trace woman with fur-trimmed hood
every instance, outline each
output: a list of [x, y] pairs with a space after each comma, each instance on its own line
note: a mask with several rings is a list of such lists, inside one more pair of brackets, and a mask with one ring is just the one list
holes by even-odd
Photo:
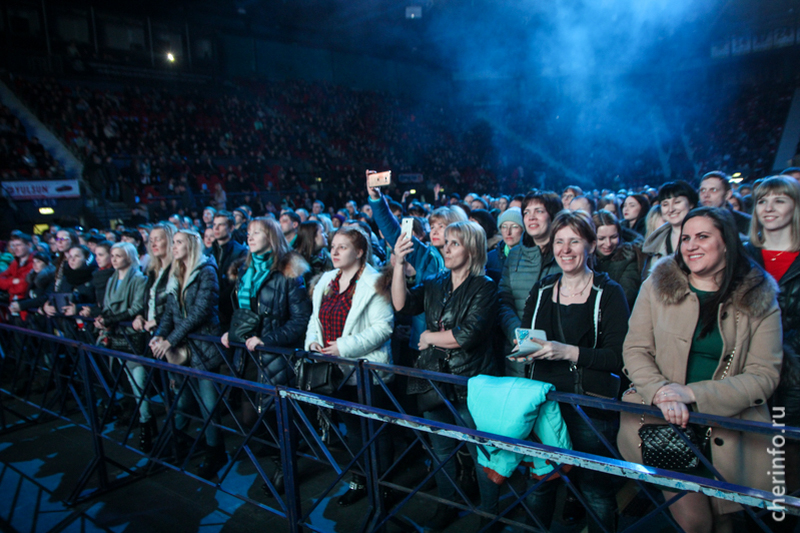
[[[229, 278], [236, 288], [232, 294], [234, 318], [238, 309], [246, 309], [258, 314], [259, 323], [245, 340], [247, 349], [252, 352], [258, 362], [258, 382], [271, 385], [283, 385], [291, 383], [292, 371], [284, 358], [280, 355], [255, 350], [261, 345], [291, 348], [301, 348], [311, 312], [311, 305], [303, 277], [309, 269], [308, 263], [298, 254], [291, 250], [277, 222], [270, 218], [256, 218], [249, 223], [247, 241], [250, 252], [244, 260], [234, 263], [228, 273]], [[237, 350], [235, 365], [241, 377], [256, 379], [255, 366], [247, 363], [251, 358], [241, 350]], [[273, 397], [265, 394], [259, 408], [268, 409]], [[245, 412], [245, 423], [255, 422], [255, 412]], [[222, 343], [229, 348], [229, 331], [222, 336]], [[244, 401], [243, 409], [247, 410], [253, 407]]]
[[[219, 284], [216, 264], [214, 258], [203, 254], [202, 238], [194, 230], [178, 230], [173, 237], [173, 261], [166, 289], [167, 297], [165, 310], [150, 346], [154, 356], [160, 359], [166, 358], [175, 362], [175, 354], [188, 354], [187, 364], [198, 370], [217, 373], [223, 361], [221, 354], [213, 342], [190, 339], [189, 335], [219, 336]], [[206, 479], [212, 479], [219, 469], [227, 463], [227, 458], [222, 434], [218, 427], [220, 420], [219, 409], [214, 410], [219, 394], [213, 382], [207, 379], [189, 378], [190, 383], [186, 384], [183, 374], [172, 374], [173, 393], [179, 395], [177, 402], [178, 410], [175, 417], [176, 438], [180, 441], [188, 438], [184, 432], [190, 420], [184, 413], [191, 408], [193, 403], [200, 405], [203, 416], [206, 421], [213, 410], [213, 422], [206, 425], [205, 438], [208, 450], [206, 457], [198, 469], [198, 475]]]
[[[776, 299], [777, 287], [773, 279], [748, 259], [732, 217], [727, 210], [705, 207], [692, 210], [683, 222], [678, 253], [660, 260], [642, 287], [632, 313], [623, 349], [624, 371], [633, 385], [623, 396], [623, 401], [659, 407], [664, 418], [647, 417], [644, 423], [657, 424], [667, 422], [686, 427], [691, 411], [766, 423], [771, 421], [767, 403], [778, 385], [783, 354], [780, 310]], [[770, 446], [771, 436], [713, 428], [706, 453], [713, 465], [728, 482], [768, 491], [772, 490]], [[739, 505], [725, 500], [714, 499], [700, 493], [689, 493], [670, 507], [673, 517], [685, 531], [707, 531], [729, 525], [729, 514], [739, 509]], [[626, 460], [642, 463], [639, 432], [642, 423], [639, 415], [623, 412], [618, 440], [619, 449]], [[701, 466], [685, 473], [711, 477], [710, 471]], [[668, 501], [674, 495], [671, 491], [663, 491]]]

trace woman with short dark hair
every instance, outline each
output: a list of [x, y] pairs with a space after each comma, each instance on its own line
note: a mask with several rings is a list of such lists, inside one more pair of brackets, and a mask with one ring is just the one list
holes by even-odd
[[657, 201], [661, 209], [661, 214], [664, 219], [665, 223], [648, 236], [642, 246], [642, 251], [647, 257], [644, 267], [643, 276], [647, 276], [654, 263], [664, 256], [671, 255], [679, 248], [681, 226], [685, 217], [698, 203], [698, 194], [691, 185], [682, 180], [665, 183], [659, 190]]
[[[561, 272], [538, 281], [531, 291], [523, 314], [521, 327], [542, 330], [547, 338], [536, 340], [542, 347], [537, 351], [517, 359], [525, 368], [525, 377], [553, 384], [558, 391], [618, 399], [622, 364], [622, 347], [626, 332], [629, 310], [622, 288], [606, 274], [592, 269], [592, 257], [598, 242], [592, 219], [583, 211], [561, 211], [552, 223], [552, 250]], [[615, 477], [581, 468], [576, 474], [570, 474], [601, 522], [589, 521], [589, 532], [615, 531], [616, 495], [618, 487]], [[562, 403], [561, 412], [575, 450], [608, 457], [612, 454], [599, 440], [592, 429], [570, 405]], [[557, 483], [548, 481], [530, 495], [527, 503], [547, 528], [553, 515]], [[618, 413], [584, 407], [594, 427], [612, 444], [618, 429]]]

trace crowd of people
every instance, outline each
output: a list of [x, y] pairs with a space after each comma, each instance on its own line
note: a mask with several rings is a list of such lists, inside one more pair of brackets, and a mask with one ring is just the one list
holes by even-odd
[[[174, 214], [154, 224], [96, 229], [56, 227], [37, 237], [16, 230], [11, 236], [0, 287], [9, 297], [9, 320], [40, 330], [55, 327], [66, 335], [75, 334], [76, 320], [105, 346], [217, 373], [227, 368], [243, 378], [275, 385], [293, 385], [295, 375], [286, 360], [258, 347], [300, 348], [342, 358], [396, 364], [469, 377], [492, 375], [551, 384], [556, 390], [655, 406], [663, 416], [645, 421], [687, 427], [691, 411], [770, 423], [770, 406], [786, 409], [786, 425], [798, 426], [798, 296], [800, 288], [800, 169], [792, 169], [741, 187], [722, 171], [710, 171], [694, 186], [684, 181], [668, 182], [658, 189], [587, 191], [572, 185], [559, 192], [534, 189], [523, 195], [440, 195], [436, 204], [390, 198], [379, 188], [366, 186], [367, 201], [360, 205], [352, 198], [330, 210], [318, 199], [308, 207], [254, 214], [246, 204], [229, 211], [208, 205], [198, 220]], [[592, 426], [628, 460], [642, 463], [643, 418], [587, 407], [588, 422], [568, 405], [561, 405], [561, 441], [578, 451], [611, 457]], [[704, 456], [728, 482], [771, 491], [769, 436], [708, 428]], [[177, 379], [171, 384], [181, 412], [194, 403], [211, 423], [205, 426], [206, 456], [197, 473], [210, 480], [228, 460], [224, 436], [218, 429], [217, 390], [209, 380], [192, 378], [189, 388]], [[449, 395], [460, 421], [427, 382], [397, 380], [391, 384], [417, 414], [431, 420], [477, 427], [465, 387], [454, 387]], [[739, 506], [694, 492], [669, 506], [676, 521], [688, 532], [725, 531]], [[573, 477], [593, 512], [588, 531], [614, 531], [616, 526], [618, 478], [589, 470], [579, 470]], [[139, 399], [139, 446], [149, 452], [159, 428], [146, 394], [144, 368], [131, 365], [127, 374], [133, 394]], [[497, 512], [505, 478], [491, 476], [471, 446], [475, 475], [457, 479], [476, 485], [482, 511]], [[526, 502], [546, 528], [553, 519], [558, 479], [544, 483], [530, 493]], [[455, 461], [449, 461], [435, 475], [439, 497], [452, 500], [457, 495]], [[356, 471], [338, 504], [346, 507], [366, 496], [365, 479]], [[457, 519], [457, 509], [440, 503], [426, 527], [440, 531]], [[384, 432], [378, 440], [378, 468], [384, 472], [392, 462], [397, 444]], [[359, 418], [343, 414], [348, 446], [357, 451], [364, 442]], [[431, 434], [432, 453], [442, 462], [453, 454], [454, 440]], [[242, 421], [252, 425], [260, 413], [274, 408], [265, 396], [257, 406], [242, 405]], [[343, 399], [357, 401], [354, 375], [335, 393]], [[519, 332], [529, 330], [538, 347], [522, 353]], [[714, 478], [706, 463], [682, 468], [682, 472]], [[220, 351], [210, 341], [189, 339], [190, 334], [217, 337], [230, 351]], [[177, 417], [178, 439], [186, 439], [191, 417]], [[793, 462], [786, 471], [790, 491], [800, 482]], [[389, 399], [376, 387], [375, 405], [390, 406]], [[277, 464], [275, 483], [283, 477]]]
[[55, 179], [62, 178], [64, 174], [63, 168], [42, 145], [38, 138], [34, 137], [29, 138], [22, 123], [11, 111], [6, 105], [0, 105], [0, 181], [4, 181], [16, 179], [26, 180], [31, 179]]
[[[420, 189], [439, 183], [447, 190], [523, 192], [546, 175], [548, 183], [569, 183], [577, 176], [604, 181], [615, 188], [644, 186], [668, 180], [687, 179], [714, 169], [764, 176], [774, 161], [793, 93], [789, 86], [767, 84], [754, 87], [710, 89], [688, 99], [663, 94], [664, 101], [638, 102], [635, 114], [630, 111], [630, 102], [621, 96], [591, 114], [579, 106], [542, 102], [531, 109], [498, 110], [498, 120], [479, 118], [452, 105], [414, 102], [408, 98], [315, 82], [289, 81], [268, 84], [244, 81], [218, 88], [168, 90], [143, 86], [121, 87], [107, 83], [71, 83], [64, 80], [14, 77], [12, 87], [42, 121], [66, 142], [85, 164], [84, 178], [91, 194], [100, 199], [126, 202], [133, 208], [137, 198], [151, 208], [173, 203], [187, 212], [203, 207], [191, 197], [212, 196], [217, 204], [232, 195], [280, 192], [298, 205], [307, 194], [335, 204], [358, 185], [360, 168], [384, 168], [425, 177]], [[7, 170], [7, 177], [47, 177], [58, 173], [51, 159], [45, 163], [34, 140], [24, 140], [14, 149], [26, 163]], [[646, 121], [630, 120], [630, 114], [650, 117]], [[37, 159], [31, 171], [31, 154]]]

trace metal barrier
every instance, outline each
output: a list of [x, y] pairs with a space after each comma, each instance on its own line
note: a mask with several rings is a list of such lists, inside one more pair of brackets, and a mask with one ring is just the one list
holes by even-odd
[[[762, 519], [769, 511], [800, 515], [800, 499], [795, 495], [779, 495], [722, 481], [712, 464], [700, 454], [701, 459], [720, 481], [648, 467], [622, 460], [615, 447], [596, 430], [583, 409], [587, 407], [660, 416], [659, 409], [553, 391], [547, 398], [570, 406], [589, 425], [608, 449], [608, 457], [572, 451], [469, 429], [442, 390], [441, 384], [467, 386], [464, 377], [301, 352], [305, 356], [323, 362], [335, 362], [355, 375], [358, 403], [282, 386], [273, 386], [98, 347], [88, 332], [74, 329], [75, 340], [0, 323], [0, 403], [0, 432], [8, 433], [49, 416], [66, 419], [89, 431], [94, 453], [67, 502], [73, 505], [166, 468], [184, 473], [248, 503], [286, 519], [291, 531], [319, 530], [308, 518], [325, 496], [331, 493], [351, 470], [366, 477], [368, 505], [361, 530], [377, 531], [392, 521], [404, 525], [400, 512], [413, 500], [443, 503], [485, 518], [484, 529], [498, 522], [531, 531], [545, 527], [525, 503], [526, 497], [557, 473], [568, 489], [586, 507], [589, 521], [598, 519], [564, 467], [570, 465], [633, 480], [652, 508], [624, 530], [632, 532], [658, 517], [680, 530], [666, 508], [687, 493], [697, 492], [741, 504], [754, 524], [764, 531], [770, 531]], [[512, 501], [497, 514], [483, 513], [452, 477], [458, 501], [444, 501], [425, 490], [426, 485], [465, 444], [489, 445], [532, 457], [547, 459], [556, 466], [552, 475], [521, 489], [518, 483], [506, 483]], [[163, 405], [162, 425], [143, 467], [122, 465], [107, 456], [104, 447], [109, 442], [141, 453], [131, 440], [137, 417], [118, 425], [110, 424], [119, 403], [132, 402], [135, 413], [146, 402]], [[461, 426], [446, 424], [409, 414], [387, 380], [390, 375], [427, 380], [442, 397], [448, 409]], [[203, 432], [212, 424], [234, 445], [227, 464], [219, 470], [218, 481], [203, 480], [189, 469], [189, 459], [202, 448]], [[692, 413], [692, 423], [800, 440], [800, 429]], [[244, 461], [252, 465], [276, 504], [268, 505], [227, 486], [226, 479], [233, 468]], [[314, 461], [316, 471], [330, 471], [329, 485], [309, 503], [301, 497], [298, 461]], [[197, 396], [200, 380], [212, 384], [218, 399], [204, 416], [180, 410], [177, 400], [185, 390]], [[381, 468], [377, 442], [385, 432], [403, 430], [411, 439], [388, 468]], [[351, 449], [332, 413], [358, 416], [365, 441], [361, 449]], [[394, 478], [402, 463], [418, 460], [413, 451], [423, 449], [431, 468], [412, 483], [400, 483]], [[459, 445], [444, 462], [437, 459], [426, 436], [432, 434], [459, 440]], [[284, 495], [259, 457], [279, 453], [285, 484]], [[142, 391], [125, 391], [126, 379], [135, 363], [147, 369]], [[188, 417], [200, 426], [188, 438], [176, 428], [176, 416]], [[229, 373], [236, 372], [217, 338], [190, 335], [190, 342], [213, 342], [224, 356]], [[678, 493], [667, 503], [647, 487], [652, 484]], [[257, 350], [292, 360], [295, 351], [267, 347]], [[375, 395], [383, 392], [391, 406], [375, 408]], [[256, 413], [254, 421], [245, 421], [238, 403]], [[110, 464], [128, 475], [112, 479], [107, 470]], [[259, 409], [266, 398], [273, 402], [273, 409]], [[257, 364], [257, 354], [243, 350], [243, 354]], [[7, 423], [7, 413], [12, 413], [19, 422]], [[96, 489], [87, 489], [94, 476], [98, 480]], [[324, 432], [311, 415], [316, 410]]]

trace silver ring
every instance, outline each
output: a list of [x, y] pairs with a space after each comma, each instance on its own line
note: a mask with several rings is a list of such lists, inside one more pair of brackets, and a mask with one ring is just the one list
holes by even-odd
[[667, 409], [670, 411], [674, 411], [676, 409], [672, 408]]

